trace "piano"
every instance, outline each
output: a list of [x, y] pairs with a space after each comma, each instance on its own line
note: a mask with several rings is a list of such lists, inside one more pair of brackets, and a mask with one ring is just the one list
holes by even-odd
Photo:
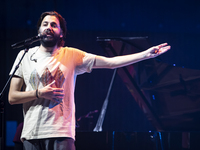
[[[196, 70], [178, 67], [164, 63], [158, 58], [154, 58], [121, 68], [118, 69], [117, 72], [130, 92], [134, 99], [147, 117], [149, 121], [153, 124], [157, 131], [200, 131], [200, 71]], [[106, 38], [98, 37], [97, 40], [106, 53], [110, 57], [129, 54], [140, 52], [145, 50], [151, 47], [148, 37], [128, 37], [110, 38]]]

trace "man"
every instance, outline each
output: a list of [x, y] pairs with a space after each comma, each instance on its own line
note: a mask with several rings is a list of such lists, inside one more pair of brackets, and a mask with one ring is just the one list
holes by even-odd
[[[44, 12], [41, 16], [38, 22], [38, 33], [43, 34], [47, 34], [45, 38], [41, 40], [40, 46], [32, 48], [28, 52], [23, 59], [10, 84], [9, 97], [9, 104], [23, 104], [24, 118], [24, 125], [21, 137], [26, 150], [47, 149], [62, 150], [60, 149], [74, 150], [75, 148], [74, 144], [75, 136], [75, 115], [74, 92], [76, 76], [85, 72], [90, 72], [94, 68], [108, 68], [113, 69], [135, 63], [146, 59], [153, 58], [169, 50], [171, 48], [165, 43], [148, 49], [148, 50], [135, 54], [110, 58], [108, 58], [87, 53], [77, 49], [68, 47], [63, 47], [64, 43], [63, 37], [64, 39], [66, 32], [65, 19], [59, 14], [56, 12]], [[11, 73], [24, 52], [25, 51], [20, 51], [12, 68]], [[23, 85], [25, 85], [25, 91], [21, 90]]]

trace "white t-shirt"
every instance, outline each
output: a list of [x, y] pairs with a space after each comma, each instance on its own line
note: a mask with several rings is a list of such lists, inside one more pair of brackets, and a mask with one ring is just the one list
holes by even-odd
[[[75, 114], [74, 93], [76, 77], [78, 75], [87, 72], [91, 72], [91, 70], [95, 60], [95, 55], [84, 52], [80, 50], [74, 48], [64, 47], [57, 50], [52, 54], [38, 50], [39, 47], [36, 47], [29, 49], [19, 66], [19, 67], [15, 74], [16, 75], [24, 79], [26, 87], [25, 91], [29, 91], [42, 88], [50, 83], [55, 82], [51, 87], [63, 88], [65, 96], [59, 104], [51, 101], [47, 99], [37, 99], [23, 104], [24, 120], [24, 124], [22, 133], [21, 138], [26, 140], [35, 139], [49, 138], [54, 137], [70, 137], [75, 139]], [[19, 61], [24, 51], [20, 51], [16, 59], [11, 72], [12, 73], [16, 65]]]

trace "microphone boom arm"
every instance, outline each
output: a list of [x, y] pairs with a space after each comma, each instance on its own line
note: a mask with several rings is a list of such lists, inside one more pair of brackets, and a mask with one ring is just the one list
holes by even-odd
[[35, 42], [40, 40], [45, 37], [46, 37], [46, 33], [42, 34], [38, 34], [37, 36], [29, 38], [23, 41], [21, 41], [10, 46], [13, 48], [13, 49], [22, 47], [23, 46], [27, 47], [28, 46]]

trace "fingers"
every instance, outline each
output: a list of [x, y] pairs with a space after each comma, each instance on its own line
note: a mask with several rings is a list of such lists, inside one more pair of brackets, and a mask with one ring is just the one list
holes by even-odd
[[155, 47], [154, 53], [157, 54], [161, 54], [167, 51], [171, 48], [171, 46], [167, 46], [168, 44], [169, 43], [165, 43], [161, 44]]
[[167, 43], [163, 43], [159, 45], [158, 44], [158, 48], [161, 48], [169, 44]]
[[53, 88], [53, 96], [59, 98], [63, 98], [64, 96], [64, 92], [62, 88]]
[[49, 84], [46, 86], [52, 87], [53, 84], [55, 84], [55, 80], [54, 80]]
[[162, 47], [161, 50], [168, 50], [172, 47], [170, 46], [164, 46], [166, 47]]
[[159, 52], [162, 53], [166, 52], [167, 51], [172, 47], [170, 46], [167, 46], [160, 48]]
[[62, 88], [53, 88], [52, 100], [51, 98], [51, 100], [57, 103], [60, 103], [64, 97], [64, 92]]
[[153, 47], [151, 47], [149, 53], [150, 51], [150, 55], [148, 56], [152, 57], [156, 57], [168, 51], [168, 50], [172, 47], [167, 44], [169, 43], [164, 43]]
[[53, 97], [58, 98], [63, 98], [64, 96], [63, 90], [61, 91], [53, 91]]
[[43, 98], [48, 99], [55, 102], [60, 103], [64, 97], [64, 92], [63, 88], [54, 88], [50, 86], [55, 83], [53, 82], [51, 83], [45, 87], [41, 89], [40, 90], [40, 97]]

